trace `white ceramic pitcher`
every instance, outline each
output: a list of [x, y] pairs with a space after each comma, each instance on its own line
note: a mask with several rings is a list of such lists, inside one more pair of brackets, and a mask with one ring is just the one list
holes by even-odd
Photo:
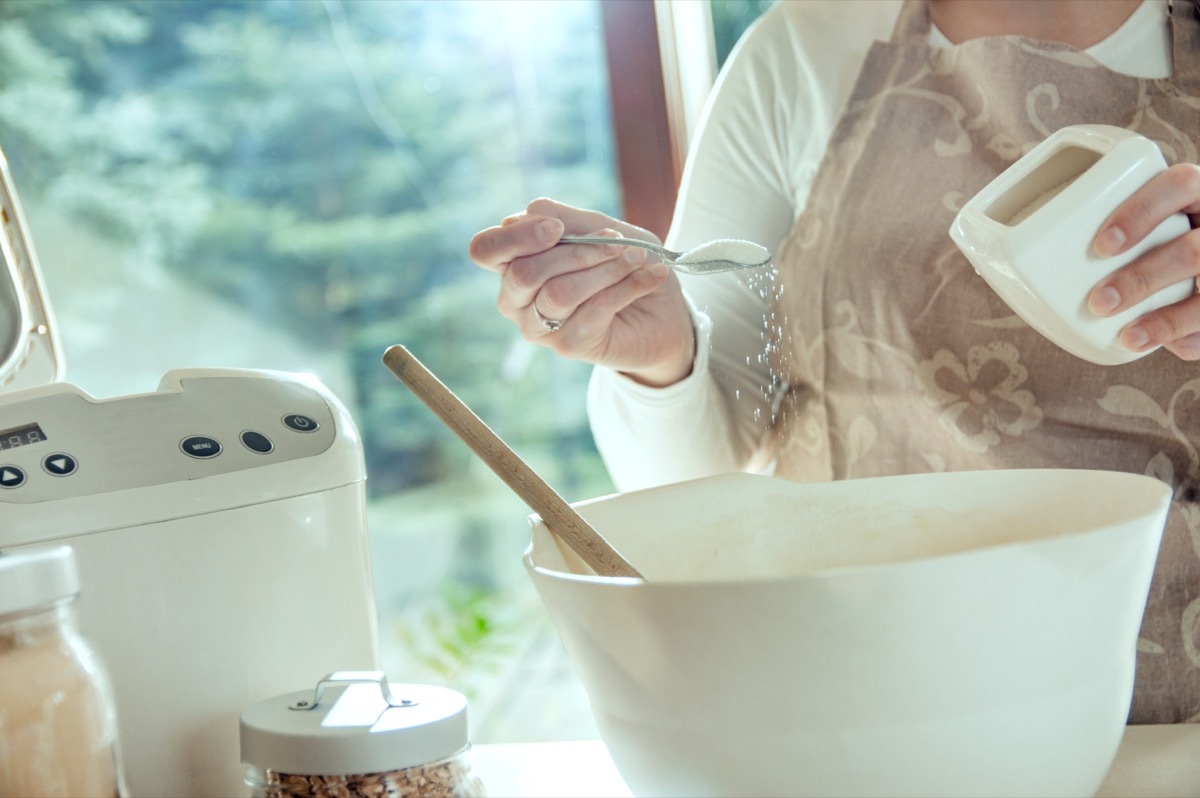
[[980, 275], [1022, 320], [1067, 352], [1102, 366], [1129, 362], [1154, 351], [1130, 352], [1117, 340], [1122, 328], [1149, 311], [1185, 299], [1195, 288], [1191, 279], [1164, 288], [1135, 306], [1109, 317], [1096, 316], [1087, 306], [1087, 295], [1103, 277], [1149, 250], [1186, 233], [1191, 227], [1185, 214], [1177, 213], [1165, 221], [1141, 242], [1120, 255], [1102, 259], [1092, 252], [1092, 242], [1102, 222], [1127, 198], [1167, 166], [1161, 152], [1155, 143], [1131, 131], [1107, 125], [1084, 125], [1061, 128], [1012, 165], [963, 206], [949, 233]]

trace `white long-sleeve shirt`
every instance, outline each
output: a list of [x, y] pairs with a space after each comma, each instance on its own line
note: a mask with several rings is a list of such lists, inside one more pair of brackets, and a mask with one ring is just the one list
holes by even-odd
[[[701, 120], [687, 161], [667, 245], [682, 251], [719, 237], [752, 240], [776, 252], [803, 209], [818, 165], [872, 41], [890, 38], [901, 0], [833, 0], [829, 2], [781, 2], [765, 13], [747, 32], [722, 69]], [[736, 272], [704, 277], [680, 277], [692, 308], [698, 350], [692, 374], [669, 388], [648, 388], [602, 366], [595, 369], [588, 389], [588, 411], [597, 447], [618, 490], [625, 491], [751, 467], [751, 459], [770, 421], [773, 396], [766, 333], [768, 278], [760, 274]], [[1086, 52], [1112, 70], [1139, 77], [1168, 77], [1172, 70], [1167, 0], [1146, 0], [1118, 30]], [[951, 46], [936, 28], [930, 34], [931, 46]]]

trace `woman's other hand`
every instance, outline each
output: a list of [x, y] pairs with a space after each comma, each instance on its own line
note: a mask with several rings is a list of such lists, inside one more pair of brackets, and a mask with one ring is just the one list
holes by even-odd
[[[530, 203], [526, 210], [503, 219], [500, 225], [479, 232], [470, 240], [469, 253], [474, 262], [501, 275], [498, 305], [501, 314], [516, 325], [525, 339], [564, 356], [614, 368], [645, 384], [659, 387], [676, 383], [691, 372], [695, 343], [691, 317], [678, 282], [671, 270], [641, 248], [620, 246], [621, 237], [658, 241], [651, 233], [600, 213], [579, 209], [543, 198]], [[614, 245], [556, 245], [562, 234], [613, 236]]]
[[[1163, 245], [1149, 251], [1115, 272], [1097, 285], [1089, 296], [1089, 307], [1096, 314], [1108, 316], [1134, 305], [1167, 286], [1200, 276], [1200, 210], [1200, 165], [1178, 164], [1161, 172], [1122, 204], [1100, 227], [1093, 245], [1095, 253], [1102, 258], [1117, 255], [1135, 245], [1172, 214], [1182, 212], [1188, 215], [1192, 230]], [[1133, 351], [1142, 351], [1160, 345], [1184, 360], [1200, 360], [1200, 295], [1194, 294], [1184, 300], [1147, 313], [1127, 326], [1120, 335], [1121, 344]]]

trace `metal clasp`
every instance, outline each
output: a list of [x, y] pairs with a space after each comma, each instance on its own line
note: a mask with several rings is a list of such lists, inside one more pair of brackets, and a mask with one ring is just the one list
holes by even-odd
[[378, 684], [382, 696], [389, 707], [403, 707], [414, 706], [418, 703], [410, 699], [397, 699], [392, 693], [387, 681], [384, 671], [340, 671], [330, 673], [325, 676], [317, 683], [312, 701], [301, 700], [289, 705], [289, 709], [296, 710], [312, 710], [319, 704], [323, 697], [326, 686], [333, 684], [371, 683]]

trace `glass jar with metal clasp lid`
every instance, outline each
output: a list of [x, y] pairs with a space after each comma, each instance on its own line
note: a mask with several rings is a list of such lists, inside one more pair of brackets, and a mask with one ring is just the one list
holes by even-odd
[[241, 756], [252, 798], [302, 798], [331, 796], [354, 798], [484, 798], [486, 791], [470, 765], [466, 699], [462, 694], [446, 688], [415, 684], [390, 685], [382, 671], [345, 671], [328, 674], [318, 682], [315, 689], [272, 697], [248, 707], [241, 716]]

